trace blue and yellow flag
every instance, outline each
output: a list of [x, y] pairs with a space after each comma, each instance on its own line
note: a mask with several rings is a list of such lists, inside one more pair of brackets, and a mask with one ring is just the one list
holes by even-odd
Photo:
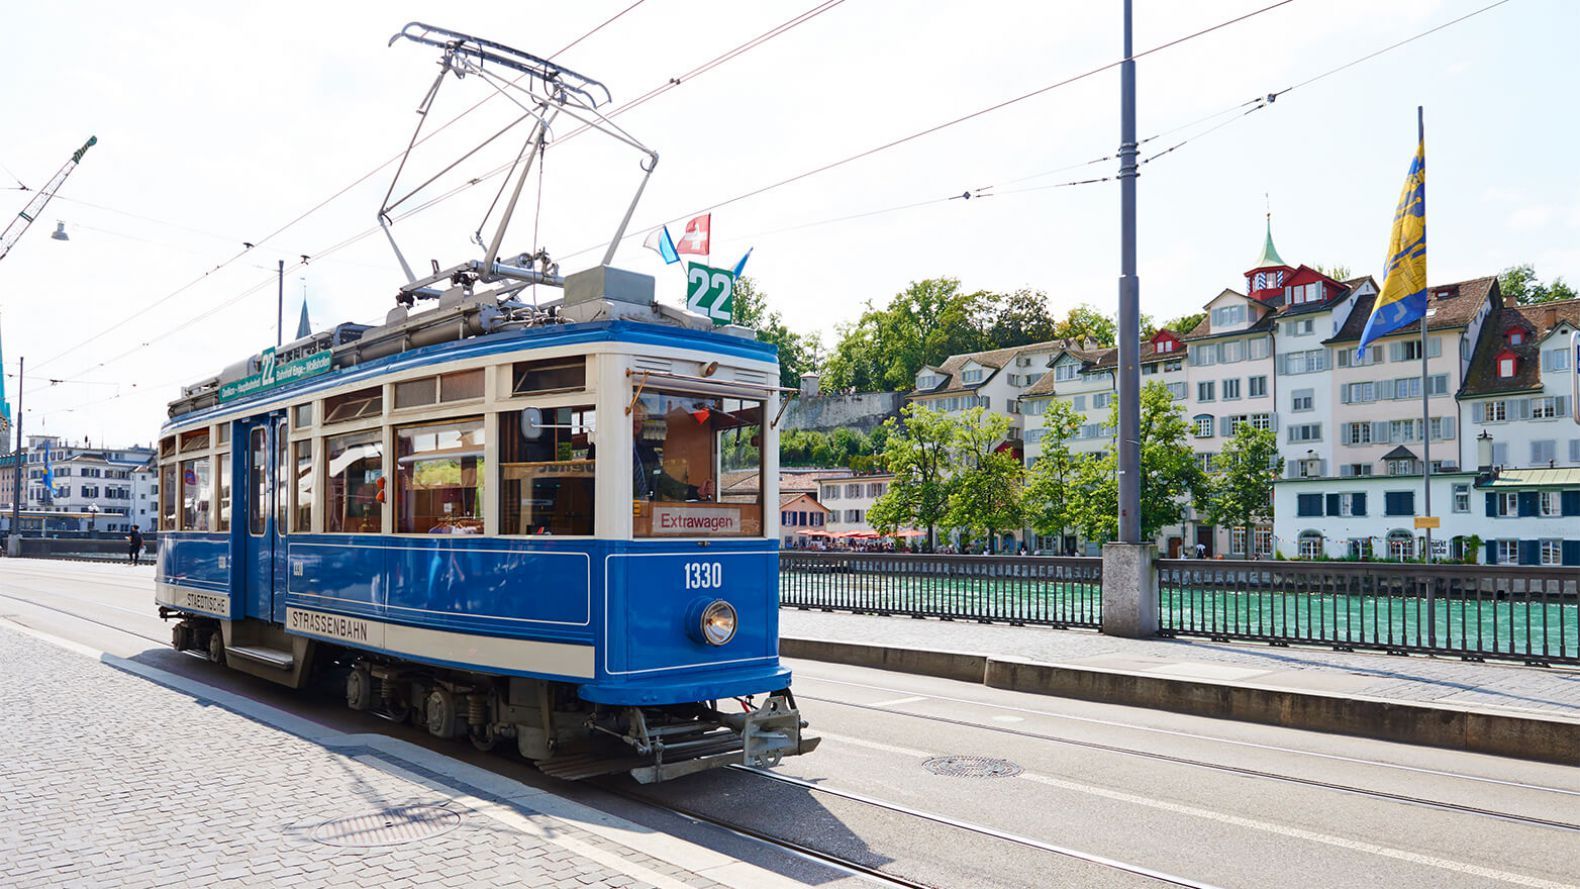
[[1421, 320], [1427, 310], [1425, 186], [1424, 141], [1419, 143], [1397, 206], [1391, 237], [1384, 283], [1381, 291], [1376, 298], [1361, 339], [1358, 351], [1363, 354], [1370, 342]]

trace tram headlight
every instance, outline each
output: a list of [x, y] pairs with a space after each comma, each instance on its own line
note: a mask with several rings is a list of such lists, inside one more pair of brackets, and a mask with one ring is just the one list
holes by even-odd
[[699, 601], [691, 610], [694, 620], [694, 634], [699, 641], [716, 646], [723, 646], [732, 640], [737, 631], [738, 619], [736, 609], [728, 602], [722, 599]]

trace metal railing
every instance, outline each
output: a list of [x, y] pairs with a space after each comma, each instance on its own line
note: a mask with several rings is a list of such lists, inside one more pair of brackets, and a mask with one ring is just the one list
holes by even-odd
[[1101, 605], [1101, 559], [1027, 556], [992, 556], [784, 551], [780, 553], [780, 593], [782, 606], [820, 610], [1067, 627], [1099, 627]]
[[1554, 567], [1375, 563], [1159, 560], [1158, 565], [1160, 634], [1331, 646], [1338, 650], [1377, 649], [1395, 653], [1424, 652], [1454, 655], [1469, 659], [1511, 659], [1533, 664], [1580, 663], [1580, 571]]

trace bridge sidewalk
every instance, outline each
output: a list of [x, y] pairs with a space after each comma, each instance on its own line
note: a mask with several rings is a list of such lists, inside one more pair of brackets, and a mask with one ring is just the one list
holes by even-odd
[[1066, 630], [781, 609], [782, 654], [948, 676], [1023, 690], [1223, 717], [1580, 764], [1580, 670], [1471, 662], [1425, 655], [1399, 656], [1296, 647], [1275, 647], [1260, 643], [1118, 638], [1086, 630]]

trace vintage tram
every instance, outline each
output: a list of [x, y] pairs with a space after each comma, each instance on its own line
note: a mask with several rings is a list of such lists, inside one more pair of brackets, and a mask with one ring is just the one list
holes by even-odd
[[568, 277], [563, 298], [547, 309], [508, 304], [457, 284], [425, 312], [397, 308], [379, 328], [345, 325], [254, 356], [183, 392], [160, 439], [158, 607], [175, 620], [174, 644], [243, 671], [300, 688], [316, 675], [342, 682], [349, 706], [420, 723], [437, 736], [464, 736], [485, 749], [506, 738], [551, 773], [572, 777], [627, 769], [648, 782], [731, 762], [767, 763], [812, 749], [777, 655], [777, 424], [781, 400], [774, 349], [743, 332], [655, 302], [652, 278], [602, 267]]

